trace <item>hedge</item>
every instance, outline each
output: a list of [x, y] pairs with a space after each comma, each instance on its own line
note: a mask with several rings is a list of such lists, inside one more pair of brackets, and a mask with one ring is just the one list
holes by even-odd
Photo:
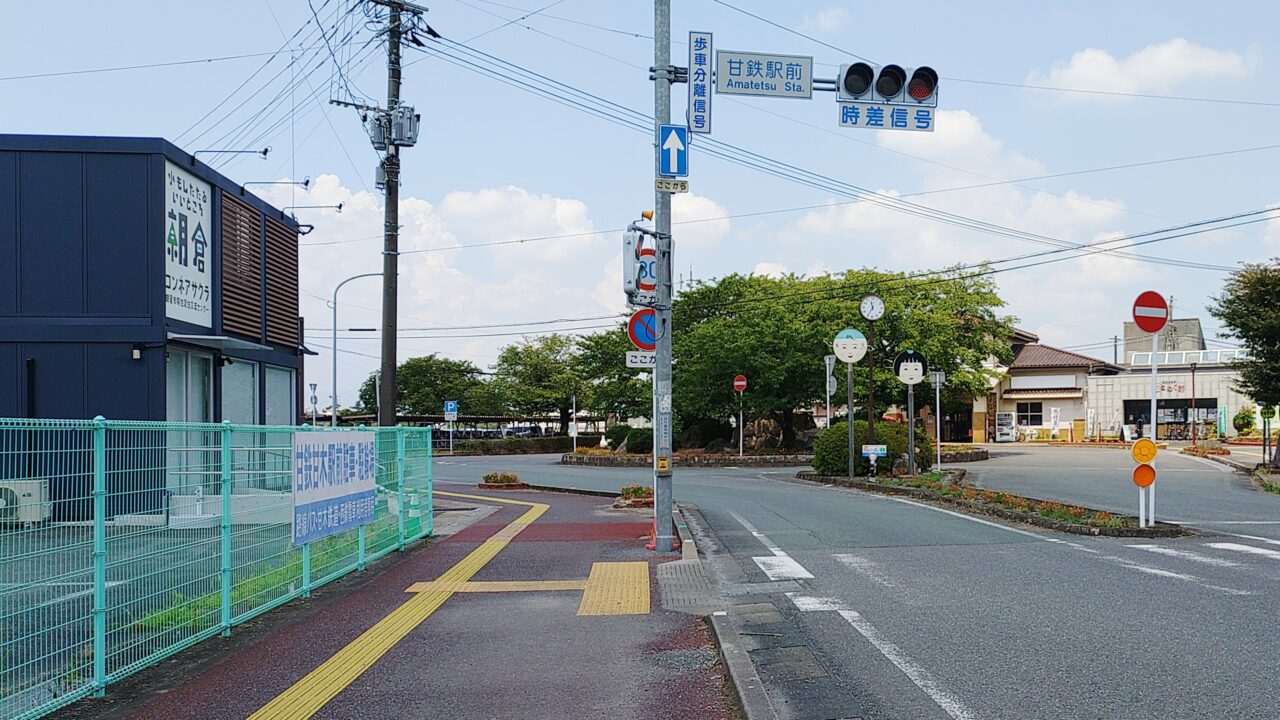
[[626, 440], [626, 449], [628, 453], [647, 454], [652, 452], [653, 446], [653, 433], [651, 428], [632, 428], [628, 434]]
[[605, 431], [604, 436], [607, 441], [610, 448], [616, 450], [621, 443], [627, 438], [632, 429], [628, 424], [616, 424]]
[[[814, 453], [813, 468], [820, 476], [848, 476], [847, 451], [847, 423], [840, 422], [823, 431], [814, 442]], [[907, 453], [907, 426], [903, 423], [877, 423], [876, 428], [876, 444], [886, 445], [888, 457], [877, 459], [877, 473], [888, 473], [895, 461]], [[866, 420], [854, 420], [855, 451], [855, 475], [866, 476], [870, 469], [869, 460], [861, 454], [861, 447], [866, 441]], [[930, 469], [933, 461], [933, 443], [923, 430], [916, 432], [916, 461], [922, 472]]]
[[[508, 454], [562, 453], [572, 452], [573, 447], [573, 438], [566, 436], [552, 436], [550, 437], [513, 437], [491, 440], [479, 440], [473, 439], [455, 440], [453, 447], [456, 454], [499, 455]], [[599, 436], [584, 436], [578, 438], [579, 447], [591, 447], [599, 444]]]

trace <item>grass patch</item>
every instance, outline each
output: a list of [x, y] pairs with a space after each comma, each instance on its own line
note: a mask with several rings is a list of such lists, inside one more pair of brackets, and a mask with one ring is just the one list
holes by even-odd
[[638, 484], [624, 485], [620, 490], [621, 497], [626, 500], [653, 498], [653, 490], [651, 486]]
[[877, 479], [880, 484], [926, 490], [942, 496], [971, 502], [981, 505], [1016, 512], [1039, 515], [1046, 518], [1066, 523], [1099, 527], [1122, 527], [1126, 525], [1125, 519], [1103, 511], [1096, 511], [1081, 506], [1049, 501], [1036, 501], [1009, 493], [975, 488], [948, 480], [943, 473], [931, 472], [917, 476], [885, 477]]
[[483, 475], [483, 482], [487, 484], [518, 484], [520, 481], [517, 474], [506, 472], [491, 472]]

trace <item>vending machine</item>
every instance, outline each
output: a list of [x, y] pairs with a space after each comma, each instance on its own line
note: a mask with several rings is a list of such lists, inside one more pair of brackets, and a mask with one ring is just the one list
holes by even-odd
[[996, 442], [1016, 442], [1015, 414], [1011, 412], [996, 412], [996, 433], [995, 438]]

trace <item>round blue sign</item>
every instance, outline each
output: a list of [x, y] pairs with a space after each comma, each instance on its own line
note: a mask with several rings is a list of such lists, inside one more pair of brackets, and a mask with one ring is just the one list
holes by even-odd
[[649, 307], [635, 312], [628, 322], [627, 329], [629, 338], [636, 347], [643, 351], [655, 351], [657, 334], [656, 325], [656, 312]]

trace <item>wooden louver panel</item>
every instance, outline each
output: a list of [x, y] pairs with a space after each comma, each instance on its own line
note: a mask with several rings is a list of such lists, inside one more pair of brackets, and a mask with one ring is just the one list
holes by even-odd
[[268, 342], [296, 348], [300, 342], [298, 323], [298, 235], [278, 222], [268, 219], [266, 226], [266, 317]]
[[260, 339], [262, 331], [262, 274], [261, 251], [261, 216], [257, 211], [225, 191], [222, 195], [222, 322], [223, 330]]

